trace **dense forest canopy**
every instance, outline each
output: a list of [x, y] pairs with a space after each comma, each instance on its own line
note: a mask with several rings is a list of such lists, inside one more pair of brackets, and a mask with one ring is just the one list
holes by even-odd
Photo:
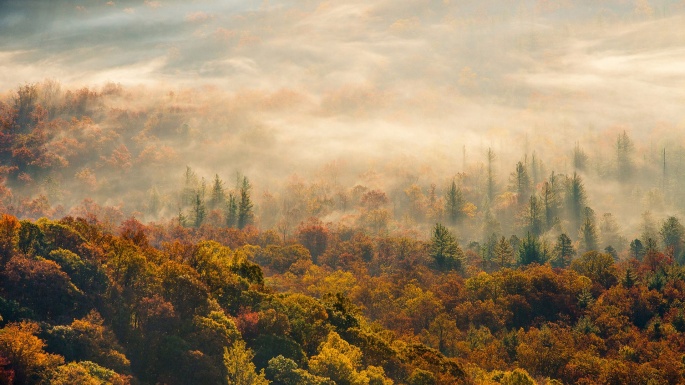
[[249, 2], [204, 0], [34, 1], [1, 1], [0, 7], [0, 384], [366, 384], [677, 384], [685, 382], [685, 164], [685, 49], [685, 3], [679, 0], [541, 1], [516, 2], [441, 0], [327, 2], [314, 0]]

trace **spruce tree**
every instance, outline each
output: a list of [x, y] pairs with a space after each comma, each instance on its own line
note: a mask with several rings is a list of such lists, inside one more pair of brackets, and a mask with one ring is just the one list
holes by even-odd
[[433, 233], [430, 249], [430, 255], [433, 259], [438, 269], [443, 270], [454, 269], [452, 268], [460, 269], [463, 257], [463, 252], [460, 248], [456, 239], [449, 231], [446, 227], [439, 223], [436, 223]]
[[253, 218], [253, 204], [251, 200], [250, 195], [251, 186], [247, 178], [248, 177], [243, 177], [242, 184], [240, 188], [240, 201], [238, 205], [238, 228], [243, 229], [246, 225], [252, 224]]
[[233, 228], [237, 226], [238, 218], [238, 205], [236, 196], [232, 193], [230, 193], [226, 206], [226, 213], [225, 217], [226, 223], [226, 227]]

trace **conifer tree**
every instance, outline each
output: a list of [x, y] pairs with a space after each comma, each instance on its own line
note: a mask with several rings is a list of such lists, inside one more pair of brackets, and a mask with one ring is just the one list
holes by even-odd
[[224, 187], [224, 182], [219, 178], [218, 174], [215, 174], [214, 183], [213, 181], [212, 191], [209, 204], [210, 209], [212, 210], [223, 207], [225, 204], [226, 199], [226, 195]]
[[464, 200], [461, 188], [457, 187], [456, 182], [453, 180], [451, 185], [446, 195], [446, 213], [450, 224], [454, 225], [460, 222], [464, 215], [462, 210], [464, 206]]
[[243, 229], [246, 225], [252, 224], [253, 218], [253, 204], [251, 200], [250, 195], [251, 186], [247, 178], [248, 177], [243, 177], [242, 184], [240, 188], [240, 201], [238, 205], [238, 228]]
[[440, 270], [447, 270], [453, 268], [460, 269], [463, 258], [463, 253], [456, 239], [449, 231], [446, 227], [439, 223], [436, 223], [433, 232], [432, 241], [430, 247], [430, 255], [433, 259]]
[[238, 218], [238, 205], [236, 196], [232, 193], [229, 193], [229, 197], [226, 206], [226, 213], [225, 217], [226, 223], [226, 227], [233, 228], [237, 226]]

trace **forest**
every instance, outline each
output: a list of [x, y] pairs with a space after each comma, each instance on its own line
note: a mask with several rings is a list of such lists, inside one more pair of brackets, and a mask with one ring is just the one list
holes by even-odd
[[[682, 211], [682, 147], [645, 148], [631, 138], [629, 130], [608, 130], [612, 155], [592, 156], [596, 148], [573, 145], [562, 163], [541, 158], [534, 149], [518, 158], [486, 148], [478, 159], [469, 159], [464, 145], [460, 170], [431, 179], [436, 170], [417, 170], [409, 163], [356, 170], [355, 165], [332, 162], [304, 177], [293, 174], [266, 188], [263, 181], [236, 171], [224, 181], [217, 170], [203, 175], [189, 164], [174, 168], [193, 147], [211, 146], [206, 133], [186, 123], [201, 107], [180, 107], [169, 93], [149, 107], [135, 104], [137, 91], [110, 84], [98, 89], [63, 90], [55, 81], [19, 86], [0, 103], [3, 214], [0, 225], [0, 381], [4, 384], [185, 384], [189, 383], [226, 384], [613, 384], [682, 383], [685, 379], [685, 266], [685, 229], [678, 218]], [[180, 142], [194, 143], [190, 150], [179, 147]], [[559, 164], [568, 165], [570, 171], [551, 168]]]

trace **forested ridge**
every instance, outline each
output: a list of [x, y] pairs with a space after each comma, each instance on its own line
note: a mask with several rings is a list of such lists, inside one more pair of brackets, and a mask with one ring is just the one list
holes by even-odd
[[[144, 103], [137, 91], [110, 84], [99, 89], [62, 90], [57, 82], [23, 85], [0, 101], [1, 209], [0, 240], [0, 383], [225, 384], [305, 384], [602, 383], [613, 384], [682, 383], [685, 379], [685, 268], [685, 229], [678, 219], [683, 212], [682, 141], [648, 144], [633, 139], [628, 127], [608, 127], [599, 141], [502, 152], [489, 147], [473, 151], [457, 147], [459, 166], [432, 166], [399, 157], [382, 164], [355, 159], [308, 167], [301, 175], [261, 176], [245, 164], [257, 154], [269, 159], [275, 138], [254, 126], [242, 103], [260, 106], [265, 114], [281, 107], [273, 95], [248, 101], [228, 98], [218, 102], [194, 92], [158, 94]], [[218, 151], [226, 151], [225, 158], [211, 158]]]

